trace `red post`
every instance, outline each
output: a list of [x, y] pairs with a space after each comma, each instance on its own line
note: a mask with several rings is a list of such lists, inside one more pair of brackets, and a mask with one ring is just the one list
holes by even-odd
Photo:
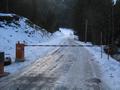
[[8, 75], [10, 73], [4, 72], [4, 62], [5, 56], [4, 52], [0, 52], [0, 77], [2, 77]]
[[25, 45], [22, 43], [18, 42], [16, 45], [16, 61], [21, 62], [23, 62], [25, 60], [24, 57], [24, 49]]
[[4, 75], [4, 52], [0, 52], [0, 77]]

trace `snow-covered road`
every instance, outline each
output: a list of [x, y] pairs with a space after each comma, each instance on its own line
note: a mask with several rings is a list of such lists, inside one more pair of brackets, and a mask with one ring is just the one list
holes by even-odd
[[[4, 78], [0, 80], [0, 90], [104, 90], [103, 86], [102, 85], [102, 81], [100, 80], [100, 76], [101, 77], [99, 68], [96, 63], [95, 64], [92, 60], [94, 59], [92, 54], [86, 49], [83, 47], [57, 47], [51, 52], [43, 58], [37, 61], [22, 71], [18, 73], [8, 77]], [[74, 45], [77, 44], [73, 39], [65, 39], [64, 44]]]

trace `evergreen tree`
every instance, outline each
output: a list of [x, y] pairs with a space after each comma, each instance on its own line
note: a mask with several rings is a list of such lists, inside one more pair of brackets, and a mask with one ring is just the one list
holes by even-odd
[[114, 7], [114, 24], [115, 22], [114, 27], [115, 31], [114, 36], [115, 43], [117, 40], [119, 47], [120, 45], [120, 0], [117, 0], [117, 1]]
[[111, 33], [111, 22], [112, 6], [112, 0], [87, 0], [81, 1], [83, 0], [78, 0], [78, 1], [75, 8], [75, 26], [76, 30], [80, 30], [78, 31], [77, 31], [79, 35], [80, 39], [81, 40], [85, 40], [85, 23], [87, 19], [88, 23], [88, 32], [87, 30], [88, 34], [87, 32], [88, 38], [88, 40], [93, 42], [94, 43], [100, 43], [100, 35], [101, 37], [100, 33], [103, 32], [104, 36], [103, 34], [104, 41], [106, 38], [107, 40]]

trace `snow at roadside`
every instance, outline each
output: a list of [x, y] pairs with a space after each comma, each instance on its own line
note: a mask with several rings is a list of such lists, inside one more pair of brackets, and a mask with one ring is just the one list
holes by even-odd
[[[11, 56], [13, 61], [14, 62], [10, 65], [5, 67], [5, 71], [12, 73], [15, 73], [20, 70], [24, 68], [28, 65], [32, 64], [36, 60], [38, 60], [48, 53], [52, 52], [52, 50], [56, 49], [53, 47], [26, 47], [25, 50], [25, 62], [20, 63], [16, 63], [15, 60], [15, 45], [17, 41], [24, 42], [29, 45], [50, 45], [59, 45], [64, 43], [63, 40], [67, 38], [65, 37], [73, 38], [75, 37], [74, 34], [73, 30], [60, 28], [60, 31], [55, 32], [51, 37], [51, 34], [44, 30], [39, 27], [37, 27], [37, 29], [32, 27], [25, 22], [27, 19], [22, 17], [19, 21], [16, 22], [20, 25], [16, 25], [15, 23], [11, 23], [7, 24], [7, 22], [0, 22], [0, 51], [5, 51], [6, 56]], [[99, 66], [101, 70], [101, 79], [110, 89], [108, 90], [120, 90], [120, 63], [110, 57], [109, 61], [108, 58], [108, 57], [104, 52], [103, 54], [103, 58], [101, 58], [101, 49], [99, 46], [95, 46], [93, 47], [84, 47], [91, 52], [94, 56], [94, 62], [96, 62]], [[12, 15], [10, 14], [1, 14], [0, 12], [0, 16], [8, 16], [12, 17]], [[77, 43], [85, 45], [85, 43], [76, 41]], [[91, 44], [89, 43], [88, 43], [86, 44]]]
[[[36, 60], [41, 57], [45, 54], [46, 54], [51, 50], [54, 48], [50, 47], [52, 48], [46, 47], [25, 47], [25, 62], [21, 63], [16, 63], [15, 60], [15, 50], [16, 46], [15, 46], [18, 41], [26, 43], [28, 45], [41, 45], [48, 44], [50, 45], [55, 44], [59, 44], [61, 43], [64, 36], [66, 36], [63, 32], [59, 31], [58, 31], [53, 34], [49, 33], [44, 29], [40, 28], [40, 27], [35, 25], [28, 20], [29, 19], [22, 17], [18, 16], [16, 16], [20, 18], [19, 19], [18, 21], [14, 21], [14, 20], [8, 23], [8, 22], [4, 20], [5, 21], [0, 21], [0, 50], [1, 52], [4, 51], [6, 57], [9, 56], [12, 58], [12, 64], [8, 66], [5, 66], [5, 71], [12, 73], [16, 73], [15, 72], [20, 70], [26, 66], [32, 63]], [[0, 13], [1, 18], [2, 17], [6, 17], [6, 16], [11, 18], [17, 15], [13, 14], [10, 14]]]
[[74, 31], [72, 29], [60, 28], [58, 29], [67, 36], [69, 37], [70, 35], [74, 35]]
[[[20, 18], [20, 20], [16, 22], [17, 23], [20, 25], [16, 25], [15, 23], [9, 23], [9, 25], [5, 20], [4, 22], [0, 22], [1, 27], [0, 28], [0, 51], [3, 51], [8, 55], [12, 56], [13, 60], [15, 57], [15, 45], [18, 41], [23, 42], [24, 40], [27, 44], [32, 43], [38, 43], [42, 42], [46, 40], [48, 40], [49, 33], [48, 33], [44, 30], [40, 30], [36, 31], [33, 27], [29, 26], [25, 21], [27, 20], [24, 18]], [[45, 32], [45, 36], [44, 34]]]
[[[0, 21], [0, 51], [4, 51], [6, 57], [9, 56], [12, 58], [12, 64], [8, 66], [5, 66], [5, 71], [8, 72], [12, 73], [16, 73], [16, 72], [21, 70], [27, 66], [33, 63], [40, 58], [41, 58], [49, 52], [53, 50], [55, 48], [53, 47], [30, 47], [32, 46], [25, 47], [25, 62], [20, 63], [16, 63], [15, 60], [15, 50], [16, 46], [15, 46], [18, 41], [23, 42], [28, 45], [59, 45], [63, 43], [63, 39], [67, 36], [67, 37], [71, 34], [70, 29], [66, 36], [66, 34], [65, 31], [61, 29], [53, 34], [47, 32], [46, 30], [39, 27], [33, 24], [30, 25], [28, 22], [30, 21], [26, 18], [20, 17], [19, 21], [15, 21], [15, 24], [13, 20], [13, 22], [7, 23], [7, 21]], [[1, 16], [13, 17], [14, 14], [6, 14], [0, 13], [0, 17]]]
[[[94, 62], [96, 62], [100, 68], [101, 70], [100, 74], [101, 72], [101, 79], [104, 83], [105, 85], [109, 87], [110, 88], [106, 90], [120, 90], [120, 62], [119, 62], [115, 60], [111, 57], [110, 57], [108, 61], [108, 55], [104, 53], [104, 50], [103, 52], [103, 56], [101, 59], [101, 47], [99, 46], [96, 46], [92, 47], [84, 47], [91, 52], [94, 56]], [[80, 44], [85, 45], [86, 45], [86, 43], [80, 42], [79, 41]], [[87, 45], [93, 45], [91, 43], [87, 43]]]
[[11, 17], [16, 14], [10, 14], [4, 13], [0, 13], [0, 16], [9, 16]]
[[[20, 70], [33, 63], [37, 60], [38, 60], [44, 56], [45, 55], [46, 55], [53, 50], [54, 50], [54, 47], [25, 47], [25, 62], [20, 63], [12, 62], [14, 63], [10, 65], [5, 67], [5, 71], [12, 73], [15, 73]], [[59, 38], [53, 39], [47, 42], [40, 43], [36, 43], [42, 45], [48, 45], [46, 44], [53, 45], [59, 44], [57, 45], [63, 44], [61, 43], [64, 38], [60, 37]]]

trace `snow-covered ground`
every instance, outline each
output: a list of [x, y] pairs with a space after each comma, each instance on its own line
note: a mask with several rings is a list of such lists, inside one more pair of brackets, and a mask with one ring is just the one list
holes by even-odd
[[9, 16], [11, 17], [16, 14], [12, 14], [4, 13], [0, 13], [0, 16]]
[[42, 30], [36, 30], [32, 27], [26, 23], [26, 20], [28, 19], [24, 18], [21, 17], [19, 20], [20, 21], [16, 21], [17, 25], [14, 23], [7, 23], [6, 21], [2, 22], [0, 22], [1, 27], [0, 28], [0, 51], [5, 51], [6, 54], [12, 56], [13, 59], [14, 57], [15, 49], [15, 45], [18, 41], [23, 42], [25, 41], [27, 44], [34, 43], [38, 43], [42, 42], [46, 40], [48, 40], [49, 36], [49, 32], [48, 34], [45, 30], [40, 29]]
[[[100, 90], [101, 86], [95, 81], [96, 82], [90, 80], [94, 80], [94, 73], [98, 72], [94, 70], [93, 70], [91, 66], [95, 66], [89, 63], [91, 62], [89, 58], [91, 58], [93, 57], [90, 52], [83, 47], [57, 47], [57, 48], [48, 54], [38, 60], [34, 63], [30, 65], [30, 66], [26, 68], [21, 72], [9, 76], [7, 77], [9, 78], [5, 79], [4, 78], [0, 80], [0, 89], [5, 90], [15, 90], [18, 88], [21, 90], [25, 90], [23, 89], [30, 90]], [[64, 44], [73, 45], [79, 45], [75, 43], [74, 39], [65, 37], [63, 40]], [[11, 76], [15, 78], [13, 78], [9, 77]], [[91, 81], [90, 83], [88, 82]]]
[[[103, 55], [101, 59], [101, 47], [99, 46], [95, 46], [93, 47], [84, 47], [87, 49], [92, 53], [94, 57], [93, 62], [96, 62], [99, 66], [101, 70], [101, 78], [105, 85], [111, 88], [108, 89], [110, 90], [120, 90], [120, 63], [115, 60], [111, 57], [108, 59], [108, 55], [103, 51]], [[86, 43], [80, 42], [79, 41], [80, 44], [85, 45], [86, 45]], [[87, 43], [89, 45], [93, 45], [91, 43]]]
[[[66, 36], [64, 31], [58, 31], [53, 34], [52, 34], [48, 32], [44, 29], [40, 28], [40, 27], [33, 24], [30, 25], [28, 22], [30, 22], [29, 20], [23, 17], [21, 17], [20, 16], [19, 21], [13, 21], [9, 23], [6, 22], [8, 21], [0, 21], [0, 51], [3, 52], [1, 51], [5, 52], [5, 56], [7, 57], [11, 57], [12, 59], [12, 64], [8, 66], [5, 66], [5, 70], [6, 72], [15, 73], [17, 71], [18, 71], [32, 63], [39, 58], [43, 56], [53, 49], [53, 47], [25, 47], [25, 62], [21, 63], [16, 63], [15, 60], [15, 50], [16, 46], [15, 46], [18, 41], [19, 41], [28, 45], [55, 45], [60, 44], [65, 36]], [[5, 17], [3, 16], [12, 17], [16, 15], [14, 14], [8, 14], [0, 13], [0, 16]], [[68, 36], [70, 32], [69, 32], [67, 36]]]
[[[20, 70], [33, 63], [37, 60], [41, 58], [45, 55], [47, 55], [47, 53], [48, 53], [54, 49], [54, 47], [26, 47], [25, 50], [25, 62], [19, 63], [17, 63], [13, 61], [14, 62], [10, 65], [5, 67], [5, 71], [12, 73], [16, 73], [18, 71], [19, 73]], [[37, 43], [37, 44], [44, 45], [49, 45], [47, 44], [51, 45], [55, 45], [58, 44], [59, 45], [63, 43], [61, 43], [63, 39], [64, 38], [60, 37], [46, 42], [41, 43]]]
[[[18, 20], [20, 21], [15, 22], [18, 24], [12, 23], [7, 24], [7, 22], [6, 21], [2, 22], [0, 22], [0, 51], [4, 51], [6, 55], [12, 57], [12, 59], [13, 63], [10, 65], [5, 67], [5, 71], [12, 73], [15, 73], [20, 70], [33, 63], [34, 63], [34, 61], [38, 60], [48, 53], [52, 53], [52, 50], [54, 53], [54, 49], [57, 49], [53, 47], [26, 47], [25, 50], [25, 62], [19, 63], [15, 63], [15, 45], [17, 41], [24, 42], [29, 45], [48, 45], [57, 45], [64, 44], [65, 39], [71, 38], [75, 38], [73, 30], [60, 28], [60, 31], [58, 31], [53, 34], [52, 35], [45, 30], [33, 25], [34, 27], [31, 26], [27, 23], [26, 22], [27, 19], [22, 17]], [[101, 59], [101, 47], [97, 46], [93, 46], [95, 47], [85, 47], [89, 52], [93, 54], [94, 58], [90, 59], [93, 60], [91, 61], [97, 63], [99, 67], [101, 72], [99, 72], [102, 80], [106, 86], [110, 87], [109, 90], [120, 90], [120, 63], [110, 57], [109, 61], [108, 58], [107, 54], [103, 53], [103, 57]], [[1, 14], [0, 12], [0, 16], [8, 16], [12, 17], [12, 15], [10, 14]], [[79, 44], [85, 45], [86, 43], [75, 41]], [[91, 44], [89, 43], [88, 43], [86, 44]]]

